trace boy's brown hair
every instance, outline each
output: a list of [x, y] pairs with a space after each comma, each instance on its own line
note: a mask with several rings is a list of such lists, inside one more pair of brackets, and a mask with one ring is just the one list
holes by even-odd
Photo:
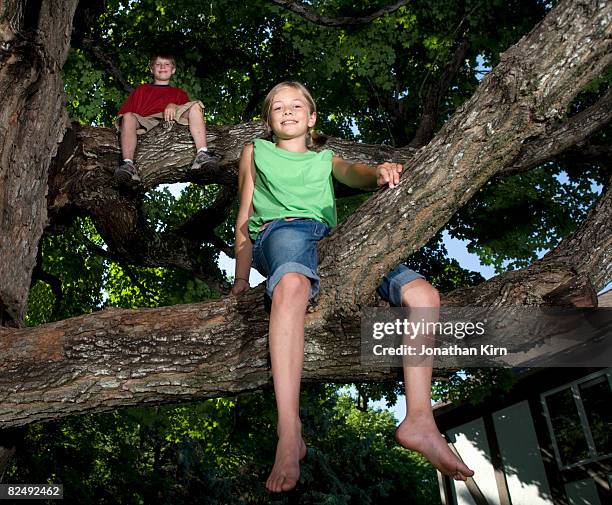
[[173, 66], [176, 67], [175, 56], [170, 53], [156, 52], [158, 53], [155, 53], [151, 54], [149, 61], [149, 68], [152, 69], [157, 58], [161, 58], [166, 59], [171, 61]]

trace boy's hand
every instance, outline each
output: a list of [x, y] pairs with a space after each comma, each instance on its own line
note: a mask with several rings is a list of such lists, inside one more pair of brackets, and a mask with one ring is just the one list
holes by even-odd
[[175, 119], [176, 112], [177, 108], [177, 105], [173, 103], [169, 103], [165, 108], [164, 113], [164, 117], [165, 121], [171, 121]]
[[230, 294], [235, 296], [250, 289], [250, 287], [249, 282], [244, 279], [240, 278], [235, 280], [232, 288], [231, 289]]
[[401, 164], [386, 162], [377, 166], [376, 171], [377, 183], [380, 187], [388, 184], [389, 188], [393, 188], [399, 183], [401, 171], [402, 171], [403, 167]]

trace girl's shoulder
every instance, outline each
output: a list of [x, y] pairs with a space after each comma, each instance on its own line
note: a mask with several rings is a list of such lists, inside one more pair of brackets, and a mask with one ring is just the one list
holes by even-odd
[[274, 143], [266, 139], [262, 138], [254, 138], [256, 139], [252, 139], [249, 143], [254, 147], [264, 148], [269, 149], [273, 149], [276, 147]]

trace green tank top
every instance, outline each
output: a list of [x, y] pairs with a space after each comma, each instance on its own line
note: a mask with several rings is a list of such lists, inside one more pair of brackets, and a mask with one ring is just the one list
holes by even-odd
[[261, 139], [254, 139], [254, 157], [256, 172], [253, 199], [253, 212], [249, 220], [249, 234], [254, 241], [263, 223], [271, 220], [292, 217], [308, 218], [320, 221], [331, 227], [337, 224], [336, 208], [332, 177], [332, 151], [326, 150], [319, 152], [309, 151], [301, 153], [291, 152], [277, 147], [274, 143]]

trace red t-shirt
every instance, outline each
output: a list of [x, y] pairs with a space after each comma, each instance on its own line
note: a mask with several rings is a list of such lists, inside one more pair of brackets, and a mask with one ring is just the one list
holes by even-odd
[[144, 117], [152, 115], [164, 111], [165, 107], [170, 103], [181, 105], [188, 102], [189, 98], [186, 92], [179, 88], [168, 85], [143, 84], [138, 86], [128, 97], [120, 108], [118, 115], [124, 114], [128, 112], [132, 112]]

